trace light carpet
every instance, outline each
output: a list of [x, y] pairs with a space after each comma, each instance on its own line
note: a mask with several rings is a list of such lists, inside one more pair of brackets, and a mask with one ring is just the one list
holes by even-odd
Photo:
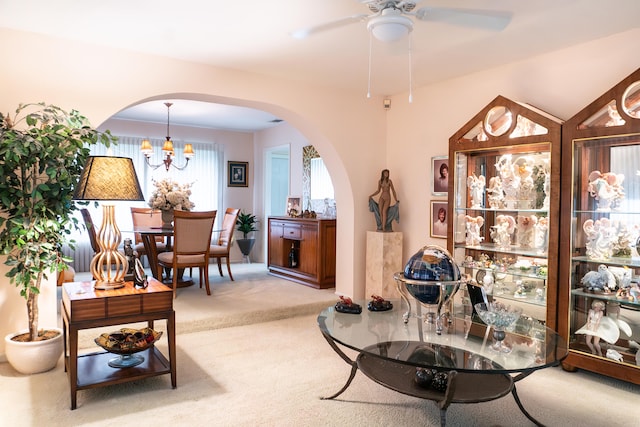
[[[337, 391], [347, 379], [350, 367], [330, 348], [318, 330], [316, 315], [294, 311], [295, 316], [261, 322], [242, 322], [241, 326], [219, 328], [214, 320], [179, 312], [188, 308], [186, 295], [200, 291], [194, 287], [182, 290], [176, 301], [176, 309], [179, 320], [177, 341], [178, 387], [172, 390], [169, 375], [114, 386], [78, 391], [78, 409], [71, 412], [67, 377], [61, 360], [56, 369], [46, 373], [28, 376], [17, 374], [6, 364], [0, 364], [0, 424], [10, 426], [351, 426], [439, 426], [439, 411], [434, 403], [403, 395], [384, 388], [358, 373], [352, 384], [337, 400], [329, 401], [319, 399]], [[519, 395], [526, 408], [547, 426], [637, 426], [640, 387], [582, 371], [570, 374], [556, 367], [534, 373], [517, 384]], [[531, 426], [510, 395], [496, 401], [470, 405], [453, 404], [447, 412], [448, 426]], [[260, 303], [253, 309], [262, 313], [263, 320], [272, 316], [264, 310], [268, 297], [253, 297], [248, 288], [255, 287], [255, 293], [264, 293], [263, 284], [273, 279], [269, 276], [256, 280], [242, 292]], [[222, 298], [222, 284], [211, 297], [195, 297], [194, 304], [210, 304], [225, 313], [219, 318], [258, 319], [262, 316], [247, 315], [235, 316], [225, 307], [217, 307], [213, 300]], [[319, 291], [282, 281], [290, 301], [298, 301], [297, 292]], [[166, 339], [156, 345], [166, 352]], [[236, 282], [241, 290], [243, 280], [238, 276]], [[335, 302], [332, 289], [326, 294]], [[245, 304], [238, 303], [238, 309], [245, 310]], [[186, 325], [194, 325], [193, 331], [187, 331]]]

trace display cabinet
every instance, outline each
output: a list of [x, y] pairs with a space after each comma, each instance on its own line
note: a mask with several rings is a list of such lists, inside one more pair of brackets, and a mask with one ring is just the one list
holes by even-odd
[[[482, 286], [488, 298], [522, 308], [522, 319], [534, 319], [556, 329], [557, 302], [558, 244], [561, 121], [538, 109], [498, 96], [451, 137], [449, 143], [449, 168], [450, 172], [448, 206], [448, 248], [463, 272]], [[459, 293], [466, 308], [472, 307], [467, 289]]]
[[640, 384], [640, 289], [638, 285], [640, 278], [640, 173], [638, 162], [640, 158], [640, 70], [637, 70], [566, 122], [563, 131], [562, 207], [560, 259], [559, 332], [568, 340], [570, 352], [563, 365], [566, 370], [581, 368], [624, 380]]

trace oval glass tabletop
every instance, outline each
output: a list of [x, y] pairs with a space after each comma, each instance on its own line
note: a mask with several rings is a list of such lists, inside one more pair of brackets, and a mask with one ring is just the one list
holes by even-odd
[[422, 317], [411, 317], [406, 324], [402, 318], [407, 307], [401, 307], [401, 301], [394, 299], [392, 309], [388, 311], [368, 311], [366, 301], [355, 301], [363, 307], [361, 314], [340, 313], [333, 307], [328, 307], [320, 313], [317, 320], [322, 333], [333, 341], [359, 352], [418, 367], [438, 369], [454, 369], [461, 372], [473, 372], [490, 371], [494, 373], [526, 372], [556, 365], [567, 356], [568, 348], [565, 340], [552, 330], [534, 320], [524, 317], [514, 324], [514, 331], [507, 330], [499, 346], [495, 346], [494, 329], [486, 325], [478, 318], [451, 316], [442, 333], [437, 335], [435, 323], [425, 322]]

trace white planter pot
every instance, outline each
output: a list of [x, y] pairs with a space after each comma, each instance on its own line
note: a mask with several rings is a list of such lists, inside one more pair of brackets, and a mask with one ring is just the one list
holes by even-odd
[[5, 338], [5, 347], [6, 357], [8, 361], [15, 370], [23, 374], [34, 374], [44, 372], [53, 369], [56, 365], [63, 351], [63, 333], [62, 329], [56, 328], [47, 328], [45, 329], [58, 331], [59, 335], [55, 338], [43, 341], [29, 342], [23, 342], [13, 341], [11, 338], [22, 333], [28, 333], [26, 329], [18, 332], [9, 334]]

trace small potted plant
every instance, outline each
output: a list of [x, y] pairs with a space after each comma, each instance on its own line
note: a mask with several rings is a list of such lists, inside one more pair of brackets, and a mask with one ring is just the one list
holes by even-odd
[[[17, 371], [29, 374], [53, 369], [62, 353], [61, 330], [56, 328], [38, 329], [38, 297], [44, 279], [66, 268], [66, 262], [71, 261], [62, 255], [61, 248], [67, 241], [72, 227], [78, 227], [78, 222], [72, 215], [77, 208], [73, 200], [73, 194], [83, 168], [90, 153], [89, 146], [99, 143], [109, 146], [116, 139], [108, 132], [100, 133], [89, 125], [88, 119], [75, 111], [67, 112], [56, 106], [39, 103], [19, 105], [13, 117], [0, 113], [0, 207], [0, 253], [9, 269], [6, 282], [16, 286], [21, 296], [26, 300], [28, 329], [5, 337], [6, 357]], [[44, 356], [27, 356], [20, 354], [24, 350], [33, 351], [41, 343], [50, 349], [44, 351]], [[48, 362], [40, 367], [28, 366], [32, 362], [44, 362]], [[52, 350], [49, 341], [57, 341]]]
[[236, 239], [236, 241], [240, 250], [244, 256], [248, 257], [255, 242], [255, 238], [248, 238], [249, 233], [259, 230], [256, 228], [257, 222], [255, 215], [247, 213], [241, 211], [238, 216], [236, 223], [238, 231], [243, 233], [243, 239]]

